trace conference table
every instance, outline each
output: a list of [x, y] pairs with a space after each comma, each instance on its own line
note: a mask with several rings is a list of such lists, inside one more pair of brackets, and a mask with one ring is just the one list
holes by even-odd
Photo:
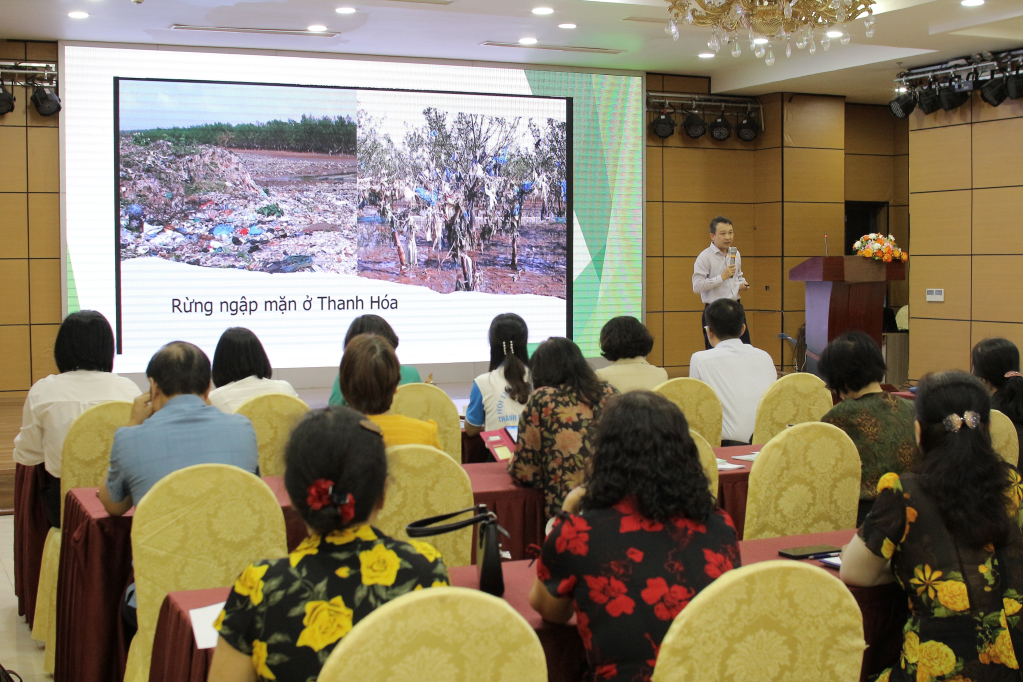
[[[149, 682], [205, 682], [214, 649], [197, 649], [189, 615], [190, 610], [222, 603], [231, 589], [224, 588], [169, 593], [162, 606], [157, 626]], [[544, 622], [528, 603], [528, 595], [535, 578], [535, 568], [530, 561], [512, 561], [503, 563], [506, 589], [504, 599], [533, 627], [545, 651], [549, 682], [582, 682], [588, 671], [584, 649], [573, 619], [565, 626]], [[867, 645], [861, 670], [861, 681], [897, 662], [901, 646], [901, 633], [908, 614], [906, 601], [898, 586], [893, 585], [865, 588], [849, 587], [861, 610], [864, 623], [864, 635]], [[777, 550], [791, 547], [821, 544], [845, 545], [856, 531], [850, 529], [816, 534], [739, 542], [743, 565], [779, 558]], [[469, 566], [451, 569], [452, 585], [478, 589], [477, 568]], [[838, 572], [815, 561], [807, 561], [834, 574]]]

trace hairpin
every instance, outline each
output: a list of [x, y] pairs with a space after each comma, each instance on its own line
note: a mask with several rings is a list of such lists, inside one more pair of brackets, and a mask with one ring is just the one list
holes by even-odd
[[343, 523], [348, 524], [355, 516], [355, 497], [350, 493], [346, 493], [343, 499], [338, 499], [334, 489], [334, 482], [326, 479], [317, 479], [308, 487], [307, 503], [311, 509], [316, 510], [332, 505], [337, 507]]
[[1022, 374], [1018, 371], [1010, 371], [1005, 373], [1004, 378], [1020, 377]]
[[503, 353], [506, 357], [507, 356], [509, 352], [508, 350], [508, 346], [506, 341], [502, 341], [502, 345]]
[[509, 342], [510, 353], [513, 354], [515, 353], [514, 346], [514, 340], [510, 341]]
[[341, 516], [343, 523], [348, 524], [355, 517], [355, 498], [351, 493], [347, 493], [344, 502], [338, 505], [339, 512]]
[[964, 424], [971, 429], [976, 429], [980, 421], [980, 416], [977, 412], [969, 411], [965, 411], [961, 417], [957, 414], [952, 414], [943, 419], [943, 423], [946, 429], [950, 432], [959, 432], [961, 428]]

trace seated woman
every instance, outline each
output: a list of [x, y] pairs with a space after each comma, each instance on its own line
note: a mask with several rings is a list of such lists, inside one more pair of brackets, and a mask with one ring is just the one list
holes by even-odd
[[582, 512], [560, 513], [544, 544], [529, 601], [545, 620], [565, 624], [575, 612], [591, 670], [596, 680], [650, 680], [660, 644], [675, 617], [695, 595], [726, 571], [741, 565], [735, 530], [727, 513], [716, 506], [683, 413], [664, 396], [639, 390], [611, 400], [602, 416], [581, 503]]
[[140, 393], [138, 386], [130, 380], [112, 373], [115, 347], [112, 329], [104, 316], [97, 311], [83, 310], [68, 315], [59, 328], [54, 345], [54, 358], [59, 374], [47, 376], [34, 384], [29, 392], [24, 405], [22, 426], [14, 441], [13, 457], [15, 462], [28, 466], [44, 464], [47, 481], [42, 491], [45, 513], [51, 526], [60, 528], [60, 484], [63, 443], [69, 429], [78, 416], [90, 408], [108, 401], [133, 401]]
[[220, 682], [254, 682], [258, 680], [315, 680], [331, 651], [350, 630], [378, 606], [416, 589], [448, 584], [447, 571], [437, 551], [427, 542], [402, 542], [388, 537], [370, 525], [384, 504], [387, 463], [379, 427], [348, 408], [327, 408], [309, 413], [294, 430], [286, 450], [285, 487], [311, 533], [287, 558], [261, 561], [249, 566], [238, 578], [215, 625], [220, 634], [208, 679]]
[[596, 371], [597, 377], [609, 383], [622, 393], [638, 390], [651, 390], [668, 379], [667, 372], [662, 368], [647, 363], [646, 357], [652, 351], [654, 339], [645, 326], [636, 318], [629, 316], [621, 316], [610, 319], [603, 327], [600, 334], [601, 356], [614, 363]]
[[209, 403], [230, 415], [249, 399], [266, 394], [283, 394], [298, 398], [296, 391], [288, 381], [271, 379], [272, 367], [259, 338], [248, 329], [234, 326], [223, 333], [216, 348], [212, 365], [212, 379], [216, 388], [209, 393]]
[[552, 337], [541, 344], [533, 354], [531, 365], [532, 378], [535, 389], [528, 399], [519, 421], [516, 449], [508, 464], [508, 472], [521, 485], [544, 489], [546, 503], [546, 517], [554, 517], [561, 508], [567, 494], [582, 482], [585, 467], [592, 451], [592, 430], [608, 398], [619, 393], [609, 384], [599, 380], [575, 343], [564, 337]]
[[400, 415], [389, 413], [395, 392], [400, 382], [400, 365], [388, 340], [384, 337], [371, 334], [359, 334], [352, 339], [346, 347], [340, 367], [339, 381], [342, 395], [350, 407], [366, 415], [382, 429], [385, 445], [424, 444], [441, 449], [436, 421], [423, 421]]
[[1014, 424], [1018, 436], [1023, 443], [1023, 378], [1020, 373], [1020, 356], [1017, 346], [1005, 338], [989, 338], [981, 341], [972, 349], [971, 360], [973, 374], [978, 377], [991, 393], [991, 407], [1005, 414]]
[[904, 630], [901, 663], [881, 673], [877, 680], [898, 681], [967, 679], [975, 681], [1020, 680], [1018, 664], [1023, 651], [1015, 652], [1023, 632], [1023, 542], [1020, 474], [992, 451], [989, 431], [990, 397], [979, 380], [961, 371], [930, 375], [921, 382], [917, 391], [915, 432], [924, 456], [912, 473], [884, 475], [878, 485], [879, 494], [871, 512], [844, 551], [840, 576], [848, 585], [869, 586], [897, 580], [909, 599], [910, 615]]
[[465, 431], [471, 438], [484, 431], [491, 431], [508, 426], [517, 427], [520, 415], [531, 390], [528, 374], [528, 329], [524, 319], [513, 313], [505, 313], [494, 318], [489, 331], [490, 357], [489, 371], [477, 377], [472, 386], [465, 417]]
[[910, 470], [921, 458], [913, 436], [913, 404], [882, 390], [880, 386], [886, 371], [885, 361], [876, 342], [864, 332], [854, 331], [844, 334], [830, 343], [821, 354], [819, 365], [820, 375], [831, 389], [839, 394], [843, 401], [825, 414], [821, 421], [837, 426], [848, 434], [856, 446], [862, 462], [860, 497], [857, 525], [863, 521], [877, 495], [877, 484], [882, 475], [889, 472], [899, 473]]
[[[375, 334], [384, 338], [390, 342], [393, 349], [397, 350], [399, 339], [393, 329], [385, 319], [379, 316], [371, 314], [367, 314], [355, 318], [350, 325], [344, 339], [344, 349], [355, 336], [362, 334]], [[421, 382], [420, 374], [414, 366], [401, 364], [399, 385]], [[348, 406], [340, 389], [339, 378], [336, 378], [327, 405], [336, 406]]]

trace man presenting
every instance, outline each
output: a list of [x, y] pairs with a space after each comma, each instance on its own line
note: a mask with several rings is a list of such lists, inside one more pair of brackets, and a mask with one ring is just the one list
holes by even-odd
[[[736, 249], [731, 247], [734, 237], [734, 228], [729, 219], [719, 215], [710, 222], [711, 245], [698, 256], [694, 264], [693, 285], [693, 292], [700, 295], [705, 307], [702, 322], [706, 349], [710, 350], [712, 346], [706, 332], [707, 321], [706, 312], [707, 307], [716, 300], [724, 298], [740, 302], [740, 292], [749, 288], [741, 270], [741, 257]], [[742, 321], [743, 329], [740, 339], [745, 344], [750, 344], [750, 338], [745, 325], [745, 316], [743, 311]]]

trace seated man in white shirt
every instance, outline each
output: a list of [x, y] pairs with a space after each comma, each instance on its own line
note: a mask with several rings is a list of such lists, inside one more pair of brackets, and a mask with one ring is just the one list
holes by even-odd
[[767, 352], [742, 342], [740, 338], [745, 329], [743, 308], [737, 301], [722, 298], [713, 302], [706, 309], [706, 333], [713, 348], [692, 354], [689, 377], [703, 381], [711, 386], [721, 401], [723, 417], [722, 430], [722, 446], [748, 444], [753, 434], [757, 407], [761, 398], [771, 383], [777, 379], [777, 372], [772, 359]]

